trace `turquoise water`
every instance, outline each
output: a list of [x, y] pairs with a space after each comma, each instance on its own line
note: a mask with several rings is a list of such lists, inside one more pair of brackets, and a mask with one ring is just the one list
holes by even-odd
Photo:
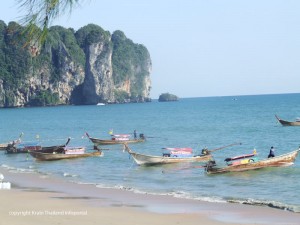
[[[282, 127], [274, 118], [275, 113], [287, 120], [293, 120], [300, 115], [300, 94], [245, 96], [199, 98], [181, 99], [177, 102], [159, 102], [97, 106], [70, 106], [35, 108], [0, 109], [0, 143], [15, 139], [23, 132], [23, 141], [36, 141], [37, 134], [42, 145], [46, 146], [65, 143], [68, 137], [72, 138], [70, 145], [79, 146], [85, 145], [92, 150], [92, 143], [83, 135], [87, 131], [92, 137], [109, 138], [108, 132], [111, 128], [116, 133], [133, 133], [134, 129], [148, 137], [145, 143], [134, 144], [130, 145], [131, 149], [137, 152], [155, 155], [161, 155], [161, 147], [190, 147], [200, 151], [205, 147], [213, 149], [234, 143], [242, 144], [216, 151], [214, 155], [216, 162], [222, 164], [225, 158], [237, 155], [251, 153], [255, 147], [259, 157], [265, 158], [268, 154], [271, 145], [275, 147], [277, 155], [289, 152], [298, 148], [300, 144], [300, 127]], [[104, 157], [99, 157], [49, 162], [38, 162], [29, 156], [21, 154], [13, 155], [0, 154], [0, 164], [4, 167], [20, 172], [45, 173], [82, 183], [92, 183], [100, 187], [121, 188], [137, 192], [158, 194], [220, 202], [228, 201], [241, 202], [247, 202], [251, 204], [272, 204], [277, 207], [284, 207], [300, 213], [300, 162], [299, 155], [293, 166], [284, 168], [274, 168], [238, 173], [232, 173], [221, 175], [207, 176], [198, 164], [181, 164], [150, 167], [138, 167], [121, 146], [105, 146], [111, 150], [104, 151]]]

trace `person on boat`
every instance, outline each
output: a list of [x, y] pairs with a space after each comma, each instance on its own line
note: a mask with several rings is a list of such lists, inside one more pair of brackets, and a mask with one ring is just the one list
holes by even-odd
[[268, 158], [275, 157], [275, 150], [273, 146], [272, 146], [269, 153]]
[[134, 139], [137, 139], [137, 134], [135, 129], [134, 132]]

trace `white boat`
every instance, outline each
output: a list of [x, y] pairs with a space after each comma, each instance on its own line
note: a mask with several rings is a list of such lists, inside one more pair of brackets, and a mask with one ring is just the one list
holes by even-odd
[[97, 103], [97, 106], [104, 106], [106, 104], [104, 103]]
[[173, 152], [169, 154], [163, 154], [163, 156], [158, 156], [146, 155], [134, 152], [129, 148], [127, 144], [124, 144], [125, 150], [131, 155], [135, 162], [139, 165], [144, 165], [146, 166], [164, 164], [176, 163], [189, 162], [195, 162], [208, 161], [212, 159], [212, 156], [208, 153], [209, 154], [197, 155], [193, 155], [190, 153], [192, 153], [190, 148], [167, 148], [165, 149], [170, 150]]
[[133, 143], [145, 142], [145, 138], [144, 134], [140, 134], [140, 137], [135, 139], [129, 139], [130, 135], [126, 134], [117, 134], [111, 135], [111, 139], [101, 139], [90, 137], [88, 133], [86, 131], [86, 135], [94, 144], [94, 146], [103, 145], [112, 145], [116, 144]]

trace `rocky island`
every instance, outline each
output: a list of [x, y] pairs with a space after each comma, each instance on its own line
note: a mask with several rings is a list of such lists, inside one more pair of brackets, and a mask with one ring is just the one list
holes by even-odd
[[28, 44], [22, 34], [25, 28], [15, 22], [11, 22], [7, 25], [0, 19], [0, 107], [44, 106], [49, 105], [66, 105], [73, 104], [78, 105], [104, 103], [144, 102], [151, 101], [150, 97], [151, 84], [150, 75], [152, 67], [150, 55], [146, 47], [127, 38], [122, 31], [116, 31], [111, 34], [95, 24], [90, 24], [77, 30], [56, 26], [51, 27], [44, 45], [40, 46], [34, 42]]
[[179, 98], [175, 95], [173, 94], [168, 93], [164, 93], [160, 95], [158, 101], [161, 102], [174, 101], [178, 101]]

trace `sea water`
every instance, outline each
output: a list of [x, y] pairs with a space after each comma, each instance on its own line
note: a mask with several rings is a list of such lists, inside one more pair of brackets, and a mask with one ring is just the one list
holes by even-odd
[[[300, 115], [300, 94], [283, 94], [277, 95], [191, 98], [181, 99], [175, 102], [159, 102], [127, 104], [114, 104], [102, 106], [71, 106], [0, 109], [0, 144], [17, 138], [23, 132], [22, 138], [24, 142], [38, 141], [44, 146], [64, 144], [71, 136], [70, 146], [85, 146], [92, 151], [93, 145], [85, 136], [86, 131], [90, 136], [103, 139], [110, 139], [109, 133], [111, 129], [116, 134], [133, 134], [134, 130], [145, 135], [147, 142], [128, 145], [132, 150], [143, 154], [156, 155], [162, 155], [162, 147], [192, 147], [197, 154], [205, 147], [211, 150], [235, 143], [235, 145], [213, 152], [214, 158], [219, 165], [224, 165], [224, 158], [252, 153], [255, 148], [259, 158], [266, 158], [269, 152], [270, 147], [274, 146], [276, 155], [283, 154], [299, 148], [300, 142], [300, 127], [284, 127], [277, 122], [275, 114], [287, 120], [293, 120]], [[127, 152], [123, 151], [123, 145], [103, 146], [104, 156], [48, 162], [39, 162], [27, 154], [7, 155], [0, 151], [0, 166], [19, 172], [42, 173], [80, 183], [92, 183], [99, 187], [120, 188], [141, 193], [150, 193], [158, 195], [172, 195], [179, 198], [187, 198], [218, 202], [241, 202], [249, 204], [262, 204], [300, 212], [300, 160], [299, 155], [292, 167], [276, 168], [270, 168], [245, 172], [216, 175], [207, 175], [202, 167], [204, 163], [188, 163], [147, 167], [137, 166]]]

